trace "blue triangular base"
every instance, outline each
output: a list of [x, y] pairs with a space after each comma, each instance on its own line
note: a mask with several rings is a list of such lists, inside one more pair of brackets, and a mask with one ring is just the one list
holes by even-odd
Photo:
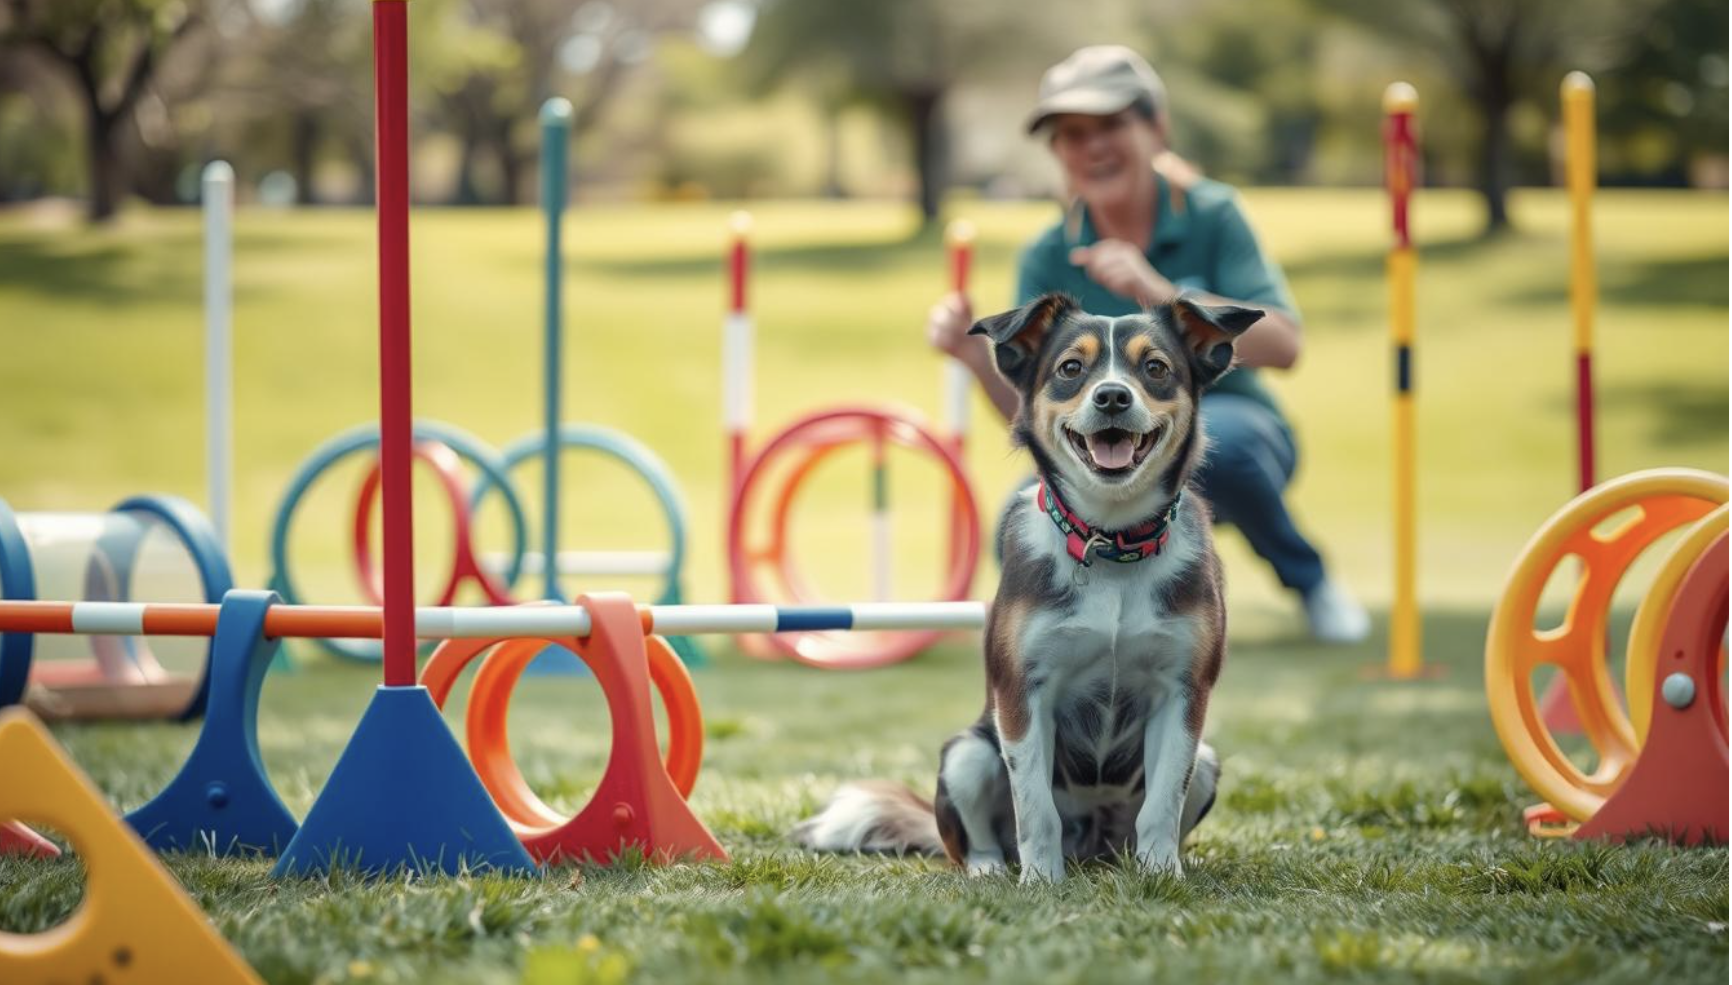
[[321, 793], [272, 873], [277, 876], [326, 872], [335, 865], [377, 874], [404, 869], [441, 871], [448, 874], [481, 867], [528, 874], [536, 867], [493, 803], [424, 686], [380, 686]]
[[264, 679], [281, 651], [280, 641], [264, 638], [263, 627], [268, 609], [280, 599], [272, 592], [232, 590], [224, 594], [211, 647], [208, 708], [196, 745], [178, 774], [160, 794], [125, 818], [149, 845], [159, 850], [204, 850], [220, 854], [253, 851], [274, 855], [290, 842], [297, 824], [278, 796], [265, 772], [257, 741], [257, 711]]

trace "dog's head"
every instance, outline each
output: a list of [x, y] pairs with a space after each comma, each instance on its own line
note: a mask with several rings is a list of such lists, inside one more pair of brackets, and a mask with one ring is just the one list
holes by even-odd
[[1022, 395], [1022, 408], [1012, 428], [1017, 440], [1030, 448], [1044, 477], [1058, 481], [1071, 505], [1092, 523], [1110, 525], [1148, 500], [1174, 495], [1185, 480], [1199, 449], [1195, 428], [1200, 394], [1232, 366], [1234, 340], [1263, 315], [1263, 311], [1233, 306], [1210, 306], [1185, 296], [1139, 314], [1111, 318], [1083, 313], [1067, 295], [1047, 294], [1022, 307], [981, 320], [970, 331], [990, 338], [998, 371]]

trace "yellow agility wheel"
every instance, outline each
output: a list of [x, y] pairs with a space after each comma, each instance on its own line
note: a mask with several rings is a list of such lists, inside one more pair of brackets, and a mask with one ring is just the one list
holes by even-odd
[[[1588, 820], [1618, 786], [1639, 751], [1641, 740], [1613, 687], [1606, 656], [1610, 599], [1628, 568], [1644, 550], [1670, 531], [1700, 520], [1718, 508], [1718, 531], [1725, 531], [1726, 478], [1699, 470], [1663, 469], [1632, 473], [1584, 492], [1552, 516], [1526, 545], [1507, 580], [1492, 619], [1486, 647], [1486, 686], [1493, 724], [1515, 768], [1534, 791], [1576, 822]], [[1599, 762], [1593, 773], [1585, 773], [1567, 758], [1544, 723], [1533, 687], [1533, 672], [1542, 665], [1551, 665], [1562, 675]], [[1582, 569], [1562, 623], [1549, 630], [1535, 630], [1541, 594], [1557, 566], [1574, 557]], [[1650, 618], [1663, 623], [1676, 583], [1670, 591], [1655, 590], [1644, 605], [1659, 610]], [[1663, 565], [1669, 573], [1678, 554], [1700, 538], [1694, 530]], [[1631, 665], [1645, 663], [1651, 676], [1654, 662], [1633, 648], [1638, 639], [1632, 634]], [[1637, 706], [1651, 699], [1651, 692], [1631, 691]], [[1701, 551], [1700, 545], [1688, 555], [1692, 561]]]

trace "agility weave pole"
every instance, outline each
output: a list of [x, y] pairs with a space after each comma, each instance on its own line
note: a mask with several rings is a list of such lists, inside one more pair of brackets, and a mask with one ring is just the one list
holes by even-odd
[[408, 59], [406, 0], [374, 0], [373, 10], [379, 294], [381, 491], [383, 514], [382, 682], [315, 803], [278, 860], [276, 875], [318, 873], [347, 860], [374, 872], [429, 867], [452, 873], [477, 865], [518, 872], [533, 871], [534, 864], [491, 801], [426, 690], [417, 683], [411, 478], [412, 444], [410, 349]]
[[1398, 679], [1411, 679], [1423, 673], [1421, 629], [1416, 586], [1416, 463], [1413, 404], [1416, 258], [1410, 231], [1410, 204], [1418, 179], [1417, 92], [1410, 84], [1399, 82], [1391, 84], [1384, 93], [1385, 181], [1391, 203], [1393, 238], [1387, 261], [1391, 338], [1395, 367], [1392, 413], [1394, 588], [1389, 634], [1388, 675]]

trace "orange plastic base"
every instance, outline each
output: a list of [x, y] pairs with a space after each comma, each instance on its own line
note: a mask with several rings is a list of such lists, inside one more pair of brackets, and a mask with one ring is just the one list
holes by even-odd
[[[684, 801], [701, 762], [702, 716], [689, 675], [660, 638], [646, 639], [637, 609], [626, 595], [611, 593], [580, 597], [593, 619], [589, 637], [545, 640], [454, 640], [438, 648], [423, 672], [422, 682], [442, 706], [461, 670], [481, 653], [488, 653], [473, 683], [468, 714], [469, 753], [481, 779], [531, 855], [540, 861], [571, 860], [610, 861], [631, 847], [660, 863], [686, 858], [724, 860], [729, 856]], [[573, 818], [561, 818], [531, 792], [511, 758], [505, 732], [510, 692], [529, 663], [549, 643], [565, 647], [584, 660], [605, 692], [612, 722], [612, 752], [600, 783], [590, 802]], [[652, 680], [663, 696], [669, 724], [669, 755], [665, 767], [658, 751], [651, 694]]]
[[[1721, 636], [1728, 622], [1728, 537], [1723, 533], [1689, 570], [1679, 588], [1662, 637], [1652, 696], [1652, 724], [1640, 754], [1618, 788], [1576, 834], [1576, 838], [1620, 841], [1652, 835], [1683, 845], [1728, 842], [1728, 733], [1718, 668]], [[1681, 709], [1669, 704], [1663, 696], [1665, 678], [1675, 674], [1687, 675], [1693, 682], [1693, 699]]]

